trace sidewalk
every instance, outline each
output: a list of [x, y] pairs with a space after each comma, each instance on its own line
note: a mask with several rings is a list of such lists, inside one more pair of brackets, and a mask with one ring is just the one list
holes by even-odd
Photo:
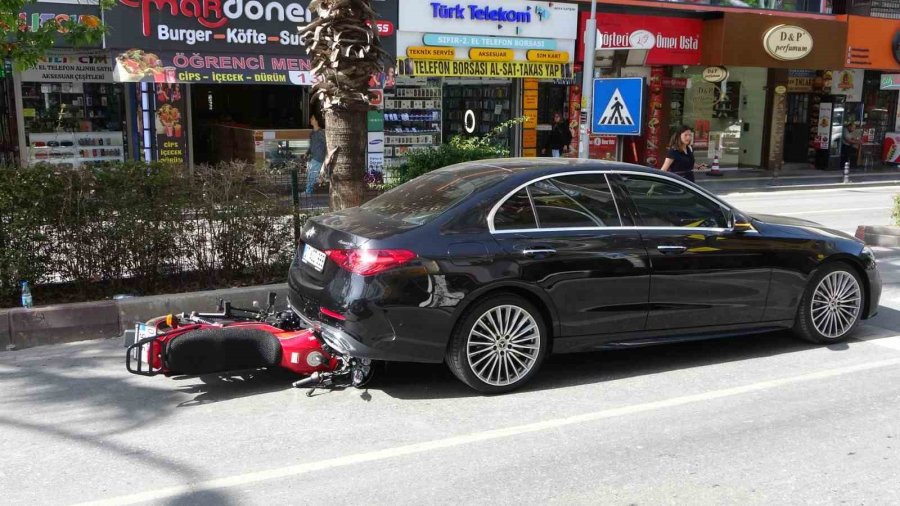
[[835, 187], [883, 185], [900, 184], [900, 167], [892, 167], [865, 170], [857, 169], [850, 172], [850, 183], [844, 185], [842, 171], [834, 170], [825, 171], [810, 169], [781, 170], [776, 178], [771, 171], [756, 169], [722, 168], [722, 176], [712, 176], [706, 171], [695, 171], [696, 183], [711, 191], [721, 193], [738, 190], [743, 191], [769, 191], [811, 189]]
[[279, 294], [275, 309], [286, 309], [287, 284], [283, 284], [261, 285], [215, 290], [128, 298], [120, 300], [104, 300], [88, 302], [21, 308], [0, 309], [0, 353], [29, 347], [67, 342], [118, 337], [137, 323], [165, 314], [195, 311], [214, 312], [219, 299], [230, 300], [235, 307], [251, 308], [254, 300], [264, 304], [269, 291]]

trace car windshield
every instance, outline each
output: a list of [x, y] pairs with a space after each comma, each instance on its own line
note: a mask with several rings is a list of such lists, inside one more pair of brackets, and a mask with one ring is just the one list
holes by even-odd
[[479, 170], [438, 171], [423, 175], [375, 198], [361, 206], [361, 208], [385, 217], [418, 225], [425, 224], [459, 203], [473, 193], [496, 184], [506, 178], [510, 172], [505, 169], [481, 169]]

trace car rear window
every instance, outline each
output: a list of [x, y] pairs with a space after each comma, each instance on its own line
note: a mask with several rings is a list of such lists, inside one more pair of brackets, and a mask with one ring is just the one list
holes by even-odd
[[362, 205], [361, 208], [382, 216], [418, 225], [427, 223], [461, 202], [471, 194], [499, 183], [510, 174], [507, 170], [452, 171], [440, 170], [419, 177], [381, 195]]

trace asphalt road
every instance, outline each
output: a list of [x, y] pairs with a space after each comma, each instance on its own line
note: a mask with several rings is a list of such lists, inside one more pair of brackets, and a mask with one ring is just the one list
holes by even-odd
[[803, 190], [796, 190], [772, 192], [742, 193], [738, 190], [727, 190], [720, 194], [727, 202], [748, 213], [780, 214], [814, 221], [853, 235], [858, 225], [891, 225], [891, 214], [894, 195], [900, 195], [900, 186], [883, 186], [881, 187], [859, 187], [843, 189]]
[[[533, 383], [520, 392], [498, 397], [475, 396], [439, 365], [392, 365], [365, 390], [351, 389], [313, 395], [266, 376], [219, 380], [147, 378], [127, 375], [119, 341], [97, 341], [0, 353], [0, 500], [4, 504], [66, 504], [97, 501], [101, 504], [537, 504], [898, 504], [900, 496], [900, 251], [878, 250], [886, 286], [880, 315], [864, 325], [853, 342], [829, 347], [809, 346], [786, 333], [622, 351], [551, 357]], [[848, 230], [859, 224], [886, 223], [893, 190], [870, 189], [828, 193], [818, 192], [732, 196], [727, 198], [747, 211], [786, 212]]]

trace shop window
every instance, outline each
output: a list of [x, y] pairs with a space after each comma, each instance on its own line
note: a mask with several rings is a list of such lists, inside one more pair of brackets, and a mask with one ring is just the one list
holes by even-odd
[[97, 162], [124, 160], [125, 154], [123, 119], [123, 94], [121, 85], [101, 83], [61, 82], [27, 82], [22, 84], [23, 115], [27, 144], [27, 163], [45, 162], [62, 166], [76, 167]]
[[[460, 80], [446, 79], [443, 92], [444, 132], [446, 137], [484, 135], [512, 118], [511, 97], [512, 93], [511, 82], [507, 80], [480, 80], [473, 82]], [[511, 147], [511, 130], [505, 133], [497, 139], [507, 147]]]

